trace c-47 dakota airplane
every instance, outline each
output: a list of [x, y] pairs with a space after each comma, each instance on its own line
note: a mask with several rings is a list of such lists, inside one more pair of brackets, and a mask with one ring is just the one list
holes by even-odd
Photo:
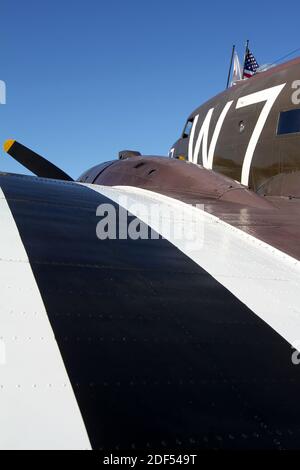
[[[240, 81], [203, 105], [190, 115], [180, 138], [171, 149], [169, 157], [145, 156], [133, 151], [120, 152], [118, 160], [100, 164], [87, 171], [76, 181], [51, 163], [16, 141], [10, 140], [4, 144], [6, 152], [37, 175], [29, 176], [0, 173], [1, 256], [0, 311], [1, 358], [0, 371], [0, 446], [4, 449], [84, 449], [165, 451], [186, 449], [299, 448], [300, 438], [300, 210], [300, 59], [295, 59]], [[96, 226], [109, 211], [109, 206], [115, 209], [117, 229], [114, 237], [96, 236]], [[128, 230], [133, 220], [140, 231], [150, 228], [153, 236], [130, 237], [119, 230], [125, 212]], [[189, 240], [174, 233], [188, 228]], [[148, 209], [155, 207], [155, 217], [149, 217]]]

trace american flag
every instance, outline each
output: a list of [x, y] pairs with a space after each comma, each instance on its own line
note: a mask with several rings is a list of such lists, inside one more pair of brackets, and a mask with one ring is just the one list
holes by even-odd
[[256, 60], [252, 53], [251, 53], [249, 49], [248, 50], [245, 58], [244, 71], [243, 78], [249, 78], [255, 74], [259, 66], [259, 65]]

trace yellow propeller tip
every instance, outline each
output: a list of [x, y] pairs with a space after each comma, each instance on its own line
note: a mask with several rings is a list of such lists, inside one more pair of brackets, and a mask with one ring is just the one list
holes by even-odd
[[8, 152], [10, 148], [11, 148], [15, 141], [16, 140], [10, 139], [9, 139], [5, 141], [3, 145], [4, 151], [7, 152]]

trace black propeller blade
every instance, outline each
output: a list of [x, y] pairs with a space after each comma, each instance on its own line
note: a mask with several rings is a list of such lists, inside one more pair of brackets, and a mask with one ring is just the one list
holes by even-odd
[[52, 179], [56, 179], [68, 181], [74, 181], [70, 176], [50, 162], [30, 149], [24, 146], [18, 142], [14, 140], [7, 140], [4, 144], [4, 151], [7, 153], [29, 170], [39, 177], [43, 177]]

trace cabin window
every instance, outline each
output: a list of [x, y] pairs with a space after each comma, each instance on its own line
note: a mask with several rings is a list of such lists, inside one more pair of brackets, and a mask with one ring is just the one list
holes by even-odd
[[300, 109], [294, 109], [288, 111], [282, 112], [280, 113], [277, 132], [277, 135], [289, 134], [294, 133], [300, 133]]
[[193, 119], [189, 119], [187, 122], [182, 135], [183, 138], [187, 138], [190, 134], [192, 127], [193, 123]]

